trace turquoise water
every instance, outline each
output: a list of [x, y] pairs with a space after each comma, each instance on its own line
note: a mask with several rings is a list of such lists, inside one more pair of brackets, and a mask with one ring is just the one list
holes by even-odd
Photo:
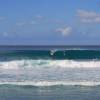
[[39, 49], [32, 48], [28, 48], [24, 47], [20, 48], [20, 49], [16, 47], [12, 48], [6, 47], [6, 49], [4, 48], [0, 48], [0, 100], [52, 100], [98, 100], [100, 97], [100, 49], [96, 47], [88, 48], [64, 48], [47, 48], [43, 49], [37, 48]]

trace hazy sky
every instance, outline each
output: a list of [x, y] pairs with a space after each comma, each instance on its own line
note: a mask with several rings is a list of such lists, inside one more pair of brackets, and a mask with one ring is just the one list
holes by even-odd
[[100, 44], [100, 0], [0, 0], [0, 44], [33, 44], [37, 45], [44, 44], [44, 45], [51, 44], [77, 44]]

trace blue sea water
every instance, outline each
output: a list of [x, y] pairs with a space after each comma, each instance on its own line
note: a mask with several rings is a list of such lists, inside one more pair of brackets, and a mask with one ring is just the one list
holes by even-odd
[[45, 46], [44, 47], [40, 46], [1, 46], [0, 49], [0, 100], [52, 100], [98, 100], [100, 97], [100, 47], [98, 46], [47, 46], [49, 47]]

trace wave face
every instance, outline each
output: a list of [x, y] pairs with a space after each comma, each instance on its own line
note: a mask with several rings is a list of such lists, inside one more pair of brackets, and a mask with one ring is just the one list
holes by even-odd
[[100, 85], [100, 51], [98, 50], [56, 50], [14, 50], [12, 51], [4, 51], [0, 52], [0, 84], [22, 85], [44, 86], [63, 85], [82, 85], [89, 86]]
[[100, 59], [100, 50], [80, 50], [82, 49], [78, 50], [75, 49], [71, 50], [59, 50], [53, 49], [55, 50], [16, 50], [10, 51], [12, 50], [4, 51], [0, 52], [0, 58], [5, 60], [6, 59], [10, 60], [9, 59], [9, 58], [14, 59], [20, 59], [18, 58], [23, 59], [23, 58], [36, 59]]

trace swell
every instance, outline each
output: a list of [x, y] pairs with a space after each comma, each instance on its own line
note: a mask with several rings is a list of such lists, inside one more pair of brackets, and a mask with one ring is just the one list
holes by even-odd
[[1, 61], [5, 60], [20, 59], [26, 58], [31, 59], [60, 59], [58, 60], [63, 59], [70, 59], [68, 60], [75, 59], [100, 59], [100, 50], [58, 50], [54, 49], [56, 50], [20, 50], [8, 51], [0, 52], [0, 60], [3, 60]]

